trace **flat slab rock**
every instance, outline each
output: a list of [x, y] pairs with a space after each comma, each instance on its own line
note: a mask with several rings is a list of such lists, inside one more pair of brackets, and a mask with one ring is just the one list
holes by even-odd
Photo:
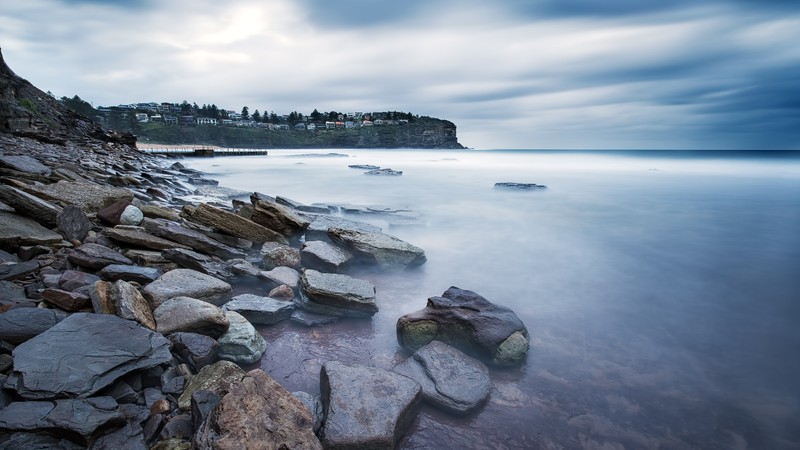
[[132, 261], [120, 253], [112, 249], [102, 245], [94, 243], [86, 243], [76, 248], [69, 254], [68, 259], [73, 263], [83, 267], [95, 270], [99, 270], [110, 265], [131, 265]]
[[4, 211], [0, 211], [0, 248], [8, 250], [16, 250], [19, 246], [30, 245], [46, 245], [61, 242], [64, 238], [59, 234], [54, 232], [44, 227], [37, 222], [27, 217], [13, 213]]
[[133, 199], [133, 195], [128, 189], [100, 185], [95, 183], [87, 182], [60, 181], [56, 183], [45, 185], [40, 185], [32, 188], [43, 197], [52, 200], [60, 201], [65, 204], [74, 205], [87, 212], [96, 212], [103, 208], [116, 202], [124, 200], [130, 201]]
[[18, 394], [28, 399], [50, 399], [60, 397], [85, 398], [111, 384], [119, 378], [135, 370], [153, 367], [172, 360], [169, 341], [161, 335], [146, 329], [131, 321], [107, 314], [74, 313], [46, 331], [16, 347], [13, 352], [14, 368], [4, 387], [15, 390]]
[[189, 269], [175, 269], [164, 274], [144, 288], [143, 292], [145, 296], [151, 303], [152, 308], [156, 308], [171, 298], [184, 296], [198, 299], [220, 306], [230, 298], [232, 288], [231, 285], [214, 277]]
[[401, 345], [414, 351], [434, 340], [441, 341], [490, 363], [501, 366], [518, 365], [523, 362], [530, 346], [530, 338], [526, 327], [511, 309], [495, 304], [474, 292], [451, 286], [441, 297], [429, 297], [426, 308], [400, 317], [396, 325], [398, 341]]
[[409, 377], [421, 384], [425, 400], [440, 408], [458, 415], [468, 414], [480, 406], [488, 399], [491, 388], [491, 381], [488, 369], [483, 363], [440, 341], [432, 341], [415, 352], [412, 357], [397, 365], [393, 371]]
[[321, 399], [325, 416], [325, 421], [320, 432], [320, 439], [326, 449], [393, 449], [419, 411], [422, 401], [422, 393], [420, 385], [408, 377], [381, 369], [338, 362], [327, 362], [322, 366], [320, 378]]
[[364, 263], [373, 264], [386, 271], [397, 271], [424, 264], [427, 260], [424, 250], [400, 239], [383, 233], [367, 232], [337, 228], [332, 228], [327, 231], [330, 240], [348, 250]]
[[498, 182], [493, 186], [496, 188], [506, 189], [513, 190], [543, 190], [548, 188], [544, 185], [540, 185], [533, 183], [505, 182]]
[[231, 300], [223, 305], [223, 309], [227, 311], [234, 311], [242, 315], [250, 322], [256, 324], [264, 324], [271, 325], [287, 319], [291, 316], [295, 306], [294, 302], [277, 300], [269, 297], [264, 297], [251, 294], [242, 294], [232, 298]]
[[304, 271], [300, 281], [301, 291], [299, 303], [302, 308], [312, 312], [336, 316], [369, 317], [375, 314], [378, 310], [375, 298], [375, 287], [369, 281], [354, 278], [347, 275], [323, 273], [309, 269]]
[[0, 314], [0, 340], [6, 341], [12, 344], [20, 344], [44, 332], [57, 324], [66, 317], [65, 313], [50, 309], [38, 308], [15, 308]]

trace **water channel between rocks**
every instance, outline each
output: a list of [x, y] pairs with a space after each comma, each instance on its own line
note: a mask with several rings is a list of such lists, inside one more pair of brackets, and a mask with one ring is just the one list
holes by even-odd
[[[207, 173], [226, 187], [286, 197], [304, 203], [375, 205], [411, 210], [402, 221], [379, 215], [348, 215], [380, 226], [387, 232], [425, 249], [429, 261], [419, 268], [401, 273], [352, 273], [375, 284], [380, 311], [371, 319], [352, 319], [311, 329], [287, 322], [260, 328], [269, 345], [259, 365], [289, 390], [319, 394], [319, 367], [327, 359], [358, 363], [389, 369], [409, 355], [398, 346], [394, 327], [399, 316], [423, 308], [428, 297], [441, 294], [451, 285], [472, 290], [515, 311], [531, 332], [532, 348], [523, 367], [491, 370], [493, 388], [487, 406], [467, 418], [456, 418], [426, 407], [401, 442], [400, 448], [789, 448], [800, 443], [800, 390], [795, 379], [800, 370], [800, 330], [795, 326], [800, 312], [800, 155], [777, 158], [743, 154], [627, 153], [340, 150], [346, 157], [297, 156], [311, 151], [271, 151], [269, 156], [184, 160], [184, 164]], [[506, 181], [544, 184], [548, 190], [518, 191], [495, 189], [493, 183]], [[350, 164], [371, 164], [404, 172], [401, 176], [368, 176]]]

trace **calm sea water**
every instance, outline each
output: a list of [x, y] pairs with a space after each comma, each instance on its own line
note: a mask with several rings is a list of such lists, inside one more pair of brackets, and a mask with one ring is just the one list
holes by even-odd
[[[680, 152], [403, 151], [341, 150], [342, 158], [295, 157], [312, 151], [272, 151], [268, 157], [234, 157], [186, 160], [190, 166], [204, 171], [227, 187], [288, 197], [301, 202], [349, 203], [411, 209], [420, 215], [419, 226], [394, 227], [382, 218], [371, 219], [386, 231], [425, 249], [429, 261], [419, 269], [399, 274], [358, 274], [376, 284], [380, 312], [370, 320], [351, 320], [321, 328], [308, 329], [286, 323], [261, 329], [270, 346], [260, 366], [289, 389], [319, 393], [319, 367], [325, 360], [342, 360], [389, 368], [406, 356], [394, 337], [397, 317], [424, 307], [428, 296], [439, 295], [452, 285], [478, 292], [494, 302], [514, 309], [532, 335], [532, 349], [523, 368], [492, 371], [493, 385], [490, 402], [478, 413], [467, 418], [455, 418], [426, 407], [400, 445], [404, 448], [528, 448], [567, 449], [676, 448], [763, 449], [800, 448], [800, 168], [800, 153]], [[548, 185], [547, 191], [517, 192], [493, 189], [495, 181], [531, 182]], [[401, 177], [370, 177], [348, 164], [372, 164], [404, 171]]]

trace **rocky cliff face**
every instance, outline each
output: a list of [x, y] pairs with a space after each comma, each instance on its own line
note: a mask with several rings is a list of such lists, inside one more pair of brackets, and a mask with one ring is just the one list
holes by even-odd
[[135, 137], [130, 134], [121, 134], [106, 130], [89, 119], [71, 110], [24, 79], [16, 75], [7, 65], [0, 50], [0, 133], [5, 133], [32, 138], [38, 141], [63, 145], [67, 142], [79, 143], [88, 139], [95, 139], [105, 142], [135, 145]]

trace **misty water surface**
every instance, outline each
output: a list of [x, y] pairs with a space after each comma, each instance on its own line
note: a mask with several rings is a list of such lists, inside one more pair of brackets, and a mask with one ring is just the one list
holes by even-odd
[[[398, 316], [424, 307], [427, 297], [439, 295], [451, 285], [476, 291], [492, 301], [512, 308], [529, 328], [533, 346], [523, 368], [492, 371], [493, 388], [490, 400], [482, 411], [468, 418], [454, 418], [426, 407], [400, 445], [404, 448], [791, 448], [800, 447], [800, 328], [800, 154], [632, 153], [341, 150], [342, 158], [292, 157], [301, 154], [329, 151], [272, 151], [268, 157], [236, 157], [188, 160], [188, 165], [204, 171], [227, 187], [285, 196], [305, 203], [324, 202], [408, 208], [420, 214], [422, 227], [394, 227], [382, 219], [372, 220], [386, 231], [425, 249], [429, 261], [419, 269], [400, 274], [358, 273], [376, 285], [380, 312], [370, 320], [347, 320], [328, 327], [308, 329], [287, 323], [261, 329], [270, 345], [260, 366], [289, 389], [318, 393], [319, 366], [326, 360], [342, 360], [389, 368], [408, 355], [398, 347], [394, 328]], [[348, 164], [372, 164], [404, 171], [402, 177], [369, 177]], [[533, 182], [550, 187], [543, 192], [515, 192], [492, 188], [499, 181]]]

